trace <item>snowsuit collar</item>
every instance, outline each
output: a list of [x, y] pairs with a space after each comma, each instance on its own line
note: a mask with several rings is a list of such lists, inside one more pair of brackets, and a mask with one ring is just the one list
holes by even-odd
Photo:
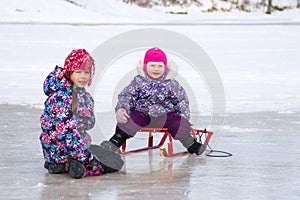
[[85, 93], [86, 91], [86, 89], [84, 88], [79, 88], [74, 85], [74, 90], [79, 94]]

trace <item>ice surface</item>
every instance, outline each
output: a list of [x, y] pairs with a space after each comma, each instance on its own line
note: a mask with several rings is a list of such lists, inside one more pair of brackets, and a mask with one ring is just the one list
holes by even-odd
[[[299, 14], [298, 10], [279, 12], [268, 15], [257, 13], [248, 14], [234, 11], [229, 15], [218, 12], [211, 15], [198, 14], [196, 10], [192, 10], [188, 16], [161, 15], [156, 11], [147, 11], [130, 7], [130, 13], [124, 5], [118, 12], [112, 11], [116, 1], [105, 4], [101, 13], [95, 14], [58, 0], [48, 1], [31, 1], [3, 0], [0, 9], [0, 62], [0, 152], [0, 199], [214, 199], [299, 199], [300, 171], [299, 153], [300, 103], [300, 83], [299, 74], [300, 40]], [[118, 34], [141, 28], [159, 28], [171, 30], [182, 34], [193, 40], [205, 50], [216, 66], [224, 86], [226, 97], [226, 115], [223, 130], [213, 136], [211, 147], [233, 153], [233, 157], [225, 158], [218, 158], [187, 156], [171, 158], [160, 157], [157, 150], [137, 154], [133, 154], [123, 157], [126, 164], [120, 173], [74, 180], [67, 175], [49, 175], [43, 167], [43, 158], [38, 138], [40, 133], [39, 118], [45, 97], [42, 91], [42, 84], [47, 74], [57, 65], [62, 65], [67, 54], [74, 48], [85, 48], [91, 52], [105, 41]], [[91, 134], [96, 144], [112, 135], [115, 124], [113, 95], [118, 76], [122, 75], [133, 69], [142, 57], [143, 52], [136, 51], [114, 61], [102, 80], [93, 84], [98, 84], [98, 89], [95, 94], [97, 122]], [[209, 94], [200, 76], [192, 72], [192, 67], [178, 56], [170, 55], [171, 59], [178, 63], [182, 74], [198, 97], [195, 101], [200, 105], [201, 112], [197, 114], [192, 106], [192, 120], [196, 127], [202, 128], [209, 127], [212, 107]], [[127, 143], [129, 148], [138, 147], [145, 142], [145, 136], [139, 135]], [[71, 26], [64, 23], [71, 24], [107, 24], [100, 26]], [[177, 142], [175, 150], [182, 150], [180, 146]], [[62, 25], [44, 25], [48, 24], [64, 24]], [[124, 23], [128, 25], [115, 25]]]
[[[296, 200], [300, 198], [299, 186], [300, 182], [299, 135], [299, 112], [290, 113], [268, 112], [237, 114], [231, 114], [226, 117], [226, 124], [231, 127], [225, 127], [223, 136], [215, 148], [233, 153], [233, 157], [223, 158], [218, 158], [192, 155], [180, 157], [167, 158], [159, 156], [159, 150], [155, 150], [123, 156], [125, 165], [120, 172], [96, 177], [90, 177], [77, 180], [70, 178], [67, 174], [57, 175], [51, 175], [44, 169], [41, 149], [38, 139], [40, 132], [38, 120], [42, 110], [19, 106], [0, 105], [1, 149], [0, 163], [0, 199], [94, 199], [193, 199], [229, 199], [283, 199]], [[140, 137], [128, 142], [128, 149], [142, 142], [146, 142]], [[256, 131], [246, 131], [254, 127]]]

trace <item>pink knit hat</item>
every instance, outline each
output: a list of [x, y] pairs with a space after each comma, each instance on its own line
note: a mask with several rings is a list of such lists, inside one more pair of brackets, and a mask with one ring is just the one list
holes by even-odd
[[144, 62], [144, 72], [148, 71], [146, 70], [146, 66], [148, 62], [163, 62], [165, 67], [165, 72], [167, 69], [167, 59], [166, 55], [162, 50], [157, 47], [155, 47], [150, 49], [145, 53]]
[[91, 73], [91, 76], [88, 83], [88, 86], [90, 86], [92, 82], [93, 77], [95, 72], [94, 61], [93, 59], [88, 52], [84, 49], [75, 49], [69, 54], [65, 60], [64, 66], [62, 71], [60, 75], [58, 76], [61, 78], [64, 76], [69, 79], [70, 73], [72, 71], [77, 70], [81, 70], [86, 71]]

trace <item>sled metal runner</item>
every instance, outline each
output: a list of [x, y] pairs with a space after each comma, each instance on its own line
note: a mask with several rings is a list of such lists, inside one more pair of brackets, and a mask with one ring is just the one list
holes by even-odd
[[[136, 153], [152, 149], [160, 148], [160, 155], [162, 156], [169, 157], [183, 155], [188, 153], [187, 151], [175, 152], [174, 153], [173, 144], [173, 139], [172, 134], [168, 132], [168, 128], [141, 128], [139, 132], [148, 132], [148, 146], [141, 148], [126, 151], [126, 145], [127, 147], [126, 140], [123, 144], [119, 150], [119, 153], [122, 154]], [[213, 132], [205, 130], [195, 129], [191, 126], [190, 128], [190, 132], [196, 141], [201, 142], [201, 138], [204, 133], [205, 139], [203, 143], [207, 146], [213, 134]], [[156, 145], [153, 144], [153, 133], [162, 133], [163, 135], [159, 143]], [[163, 146], [168, 138], [167, 149]]]

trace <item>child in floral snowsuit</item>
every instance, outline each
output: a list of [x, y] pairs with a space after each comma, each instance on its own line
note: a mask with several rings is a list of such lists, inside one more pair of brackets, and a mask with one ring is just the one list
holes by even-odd
[[45, 162], [44, 167], [51, 173], [61, 173], [68, 171], [71, 177], [76, 178], [80, 178], [84, 176], [94, 176], [117, 170], [111, 170], [106, 166], [99, 162], [88, 150], [91, 142], [91, 138], [86, 131], [92, 129], [95, 123], [94, 108], [94, 102], [92, 97], [85, 89], [86, 84], [90, 87], [95, 70], [93, 58], [83, 49], [76, 49], [71, 52], [66, 59], [63, 68], [56, 66], [53, 72], [49, 74], [44, 82], [44, 92], [48, 97], [44, 104], [45, 106], [44, 112], [40, 118], [41, 127], [43, 132], [40, 136], [40, 140], [42, 145]]
[[118, 102], [116, 108], [116, 116], [118, 122], [116, 128], [115, 133], [109, 141], [102, 142], [101, 146], [114, 151], [118, 149], [128, 138], [133, 137], [140, 128], [145, 126], [152, 127], [161, 127], [168, 128], [168, 130], [174, 138], [180, 141], [187, 149], [189, 153], [200, 155], [205, 151], [206, 145], [199, 143], [191, 136], [189, 118], [190, 120], [189, 101], [184, 89], [174, 78], [176, 74], [176, 65], [167, 62], [167, 58], [164, 52], [160, 49], [155, 47], [148, 50], [145, 55], [144, 62], [139, 65], [138, 68], [139, 75], [134, 78], [129, 85], [122, 90], [118, 97]]

